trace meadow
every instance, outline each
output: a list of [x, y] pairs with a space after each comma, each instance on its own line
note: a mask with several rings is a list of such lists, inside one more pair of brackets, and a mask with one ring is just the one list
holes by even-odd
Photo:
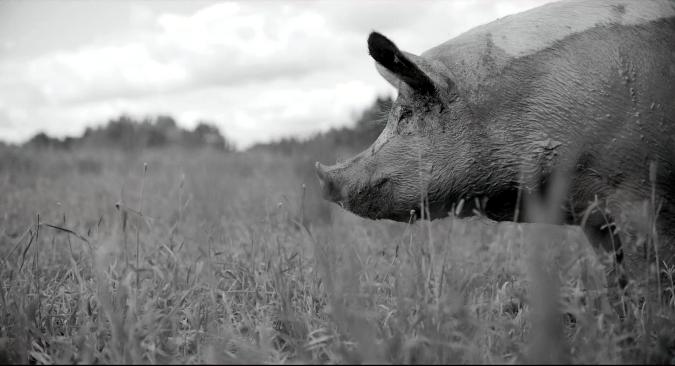
[[636, 296], [614, 296], [605, 279], [611, 258], [595, 253], [579, 228], [536, 224], [497, 223], [481, 217], [400, 223], [362, 219], [321, 200], [312, 170], [313, 156], [171, 148], [125, 151], [108, 149], [46, 150], [6, 147], [0, 153], [0, 363], [513, 363], [538, 362], [605, 363], [674, 363], [675, 359], [675, 305], [644, 300]]

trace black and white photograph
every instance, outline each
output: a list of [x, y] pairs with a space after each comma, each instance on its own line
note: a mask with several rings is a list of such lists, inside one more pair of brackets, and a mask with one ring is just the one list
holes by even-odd
[[0, 364], [675, 364], [675, 0], [0, 0]]

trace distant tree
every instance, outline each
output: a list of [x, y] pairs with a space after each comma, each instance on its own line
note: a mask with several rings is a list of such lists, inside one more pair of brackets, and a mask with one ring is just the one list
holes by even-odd
[[66, 149], [70, 149], [74, 148], [78, 141], [78, 140], [79, 139], [68, 136], [62, 142], [62, 146]]
[[106, 125], [96, 128], [87, 128], [81, 139], [85, 145], [92, 147], [102, 147], [131, 149], [158, 148], [171, 145], [177, 145], [187, 148], [199, 148], [208, 146], [225, 151], [234, 151], [234, 145], [223, 136], [214, 124], [204, 121], [200, 122], [196, 128], [192, 131], [180, 128], [173, 117], [165, 115], [160, 115], [153, 118], [147, 117], [139, 121], [127, 115], [122, 115], [114, 119], [109, 120]]
[[39, 149], [62, 149], [69, 148], [72, 141], [70, 140], [66, 140], [62, 141], [58, 139], [49, 136], [43, 132], [39, 132], [28, 141], [26, 145], [32, 148]]
[[202, 145], [210, 146], [219, 150], [227, 151], [231, 151], [235, 150], [234, 145], [223, 136], [222, 135], [217, 127], [209, 122], [205, 121], [200, 121], [196, 127], [194, 131], [199, 140]]
[[173, 129], [177, 127], [176, 123], [172, 116], [161, 115], [156, 117], [155, 122], [156, 126], [160, 129], [166, 131]]
[[139, 148], [136, 124], [132, 118], [126, 115], [122, 115], [116, 119], [108, 122], [108, 124], [104, 130], [104, 136], [107, 143], [124, 148]]
[[151, 148], [160, 147], [166, 146], [168, 142], [168, 138], [166, 132], [161, 129], [157, 128], [152, 128], [147, 131], [146, 135], [146, 145]]
[[27, 144], [32, 147], [37, 148], [46, 148], [50, 147], [52, 139], [43, 132], [39, 132], [30, 139]]

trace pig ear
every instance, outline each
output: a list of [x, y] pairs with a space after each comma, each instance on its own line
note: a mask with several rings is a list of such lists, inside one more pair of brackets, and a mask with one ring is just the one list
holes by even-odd
[[398, 77], [393, 73], [380, 64], [381, 63], [376, 62], [375, 65], [376, 69], [381, 76], [390, 84], [395, 88], [398, 89], [400, 88], [401, 79]]
[[437, 91], [435, 85], [431, 78], [420, 69], [407, 55], [400, 51], [394, 43], [382, 35], [376, 32], [373, 32], [369, 35], [368, 42], [369, 53], [378, 64], [378, 70], [383, 77], [394, 86], [397, 86], [397, 79], [404, 82], [417, 91], [426, 94], [433, 94]]

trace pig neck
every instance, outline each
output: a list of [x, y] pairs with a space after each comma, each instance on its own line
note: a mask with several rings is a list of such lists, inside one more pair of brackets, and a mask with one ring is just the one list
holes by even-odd
[[451, 138], [445, 133], [437, 134], [438, 139], [448, 139], [442, 143], [437, 140], [437, 145], [445, 144], [450, 146], [450, 150], [438, 153], [435, 158], [431, 157], [430, 161], [445, 161], [441, 166], [434, 165], [433, 181], [437, 182], [429, 192], [432, 206], [436, 206], [438, 212], [449, 212], [455, 210], [454, 214], [461, 217], [474, 215], [477, 210], [492, 219], [499, 221], [513, 220], [520, 183], [520, 170], [522, 166], [519, 156], [519, 150], [523, 147], [513, 148], [519, 144], [518, 132], [506, 129], [501, 121], [480, 119], [465, 101], [458, 97], [447, 109], [447, 114], [442, 117], [446, 131], [451, 131]]
[[559, 162], [559, 152], [561, 145], [555, 138], [551, 138], [544, 126], [525, 125], [513, 122], [517, 117], [509, 112], [503, 116], [491, 113], [483, 114], [467, 105], [465, 112], [472, 115], [472, 128], [464, 129], [463, 138], [469, 142], [470, 156], [468, 165], [462, 167], [467, 173], [460, 179], [458, 174], [447, 186], [454, 187], [453, 191], [447, 194], [445, 200], [447, 209], [464, 198], [465, 204], [463, 210], [457, 214], [464, 216], [472, 215], [477, 211], [496, 221], [525, 221], [523, 210], [518, 207], [520, 198], [537, 192], [552, 174], [554, 166]]

